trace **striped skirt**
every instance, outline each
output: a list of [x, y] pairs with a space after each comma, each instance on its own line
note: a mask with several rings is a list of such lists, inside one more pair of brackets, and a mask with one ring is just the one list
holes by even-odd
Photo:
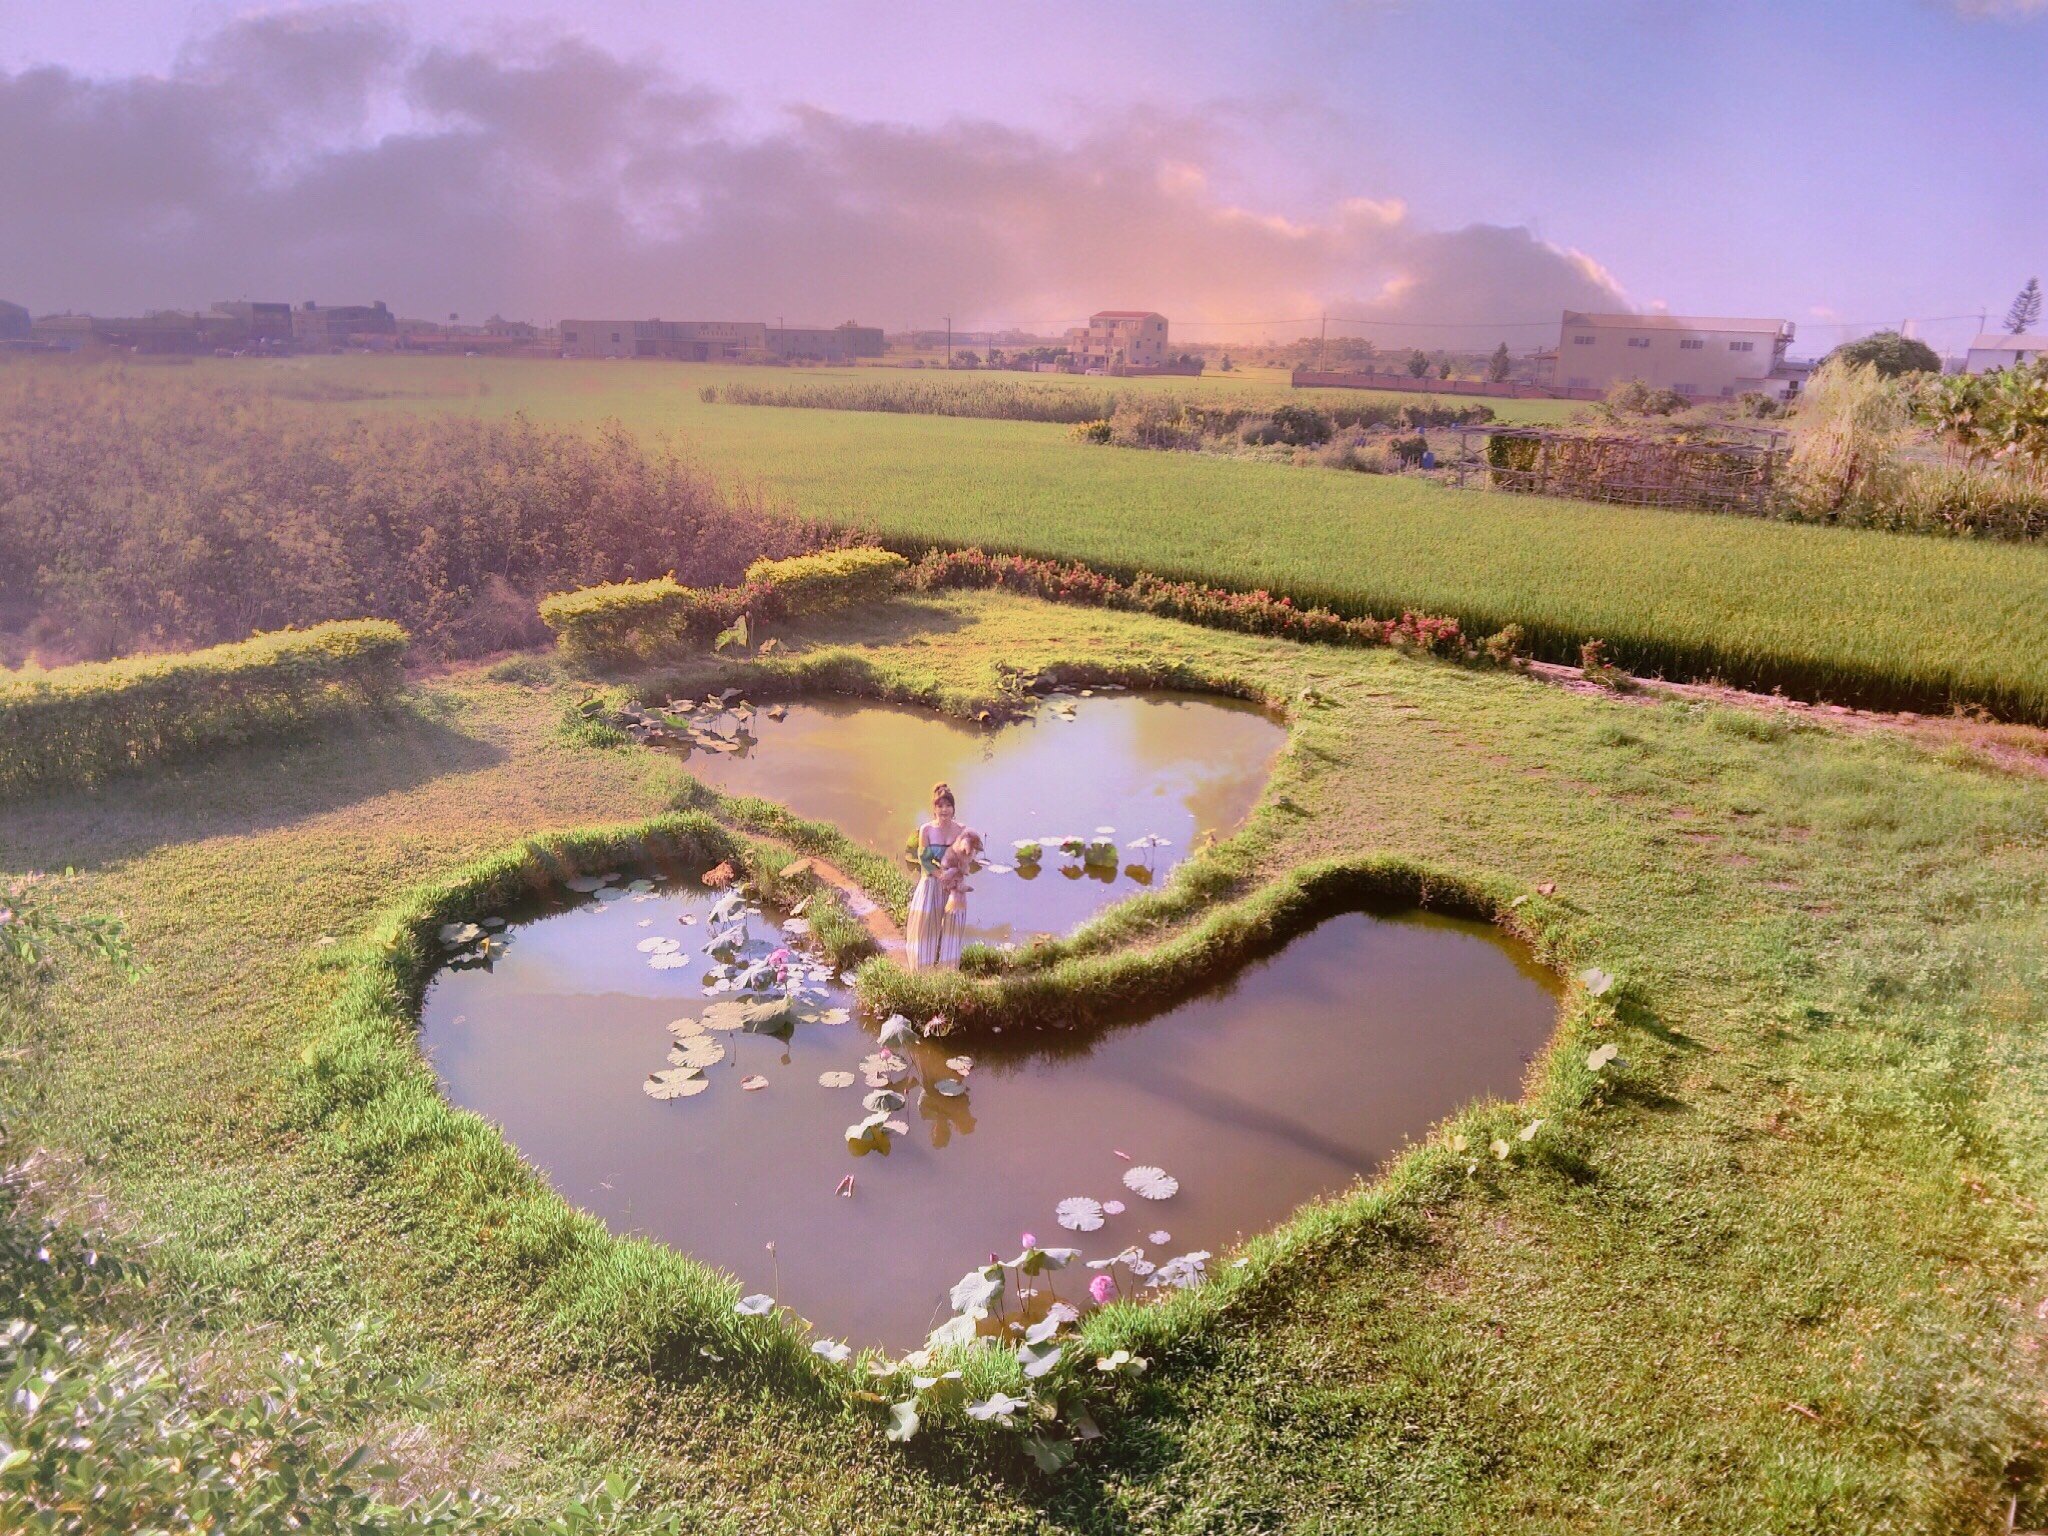
[[957, 963], [960, 945], [956, 936], [951, 948], [951, 960], [944, 958], [947, 906], [946, 895], [935, 876], [924, 875], [920, 879], [910, 899], [907, 912], [905, 967], [911, 970], [939, 968]]

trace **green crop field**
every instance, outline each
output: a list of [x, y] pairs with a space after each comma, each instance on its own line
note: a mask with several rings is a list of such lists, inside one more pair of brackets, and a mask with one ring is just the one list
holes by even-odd
[[315, 395], [342, 395], [335, 408], [394, 407], [528, 413], [541, 420], [595, 422], [614, 418], [641, 432], [674, 434], [721, 475], [767, 489], [795, 511], [903, 539], [971, 543], [1271, 590], [1383, 615], [1411, 609], [1454, 615], [1476, 635], [1519, 622], [1545, 655], [1572, 660], [1581, 641], [1600, 637], [1630, 667], [1875, 705], [1940, 707], [1955, 699], [2037, 722], [2048, 717], [2048, 550], [1622, 508], [1443, 487], [1422, 480], [1084, 445], [1058, 425], [702, 403], [704, 384], [829, 376], [707, 366], [343, 358], [278, 365], [216, 364], [222, 378], [258, 378]]

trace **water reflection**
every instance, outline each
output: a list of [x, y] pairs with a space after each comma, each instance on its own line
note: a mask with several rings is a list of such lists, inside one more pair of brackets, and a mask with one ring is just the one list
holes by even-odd
[[[765, 1244], [776, 1243], [782, 1299], [835, 1337], [907, 1347], [945, 1316], [946, 1287], [990, 1251], [1013, 1255], [1024, 1231], [1104, 1258], [1135, 1242], [1159, 1259], [1198, 1247], [1218, 1253], [1317, 1194], [1339, 1188], [1472, 1097], [1516, 1094], [1524, 1062], [1547, 1038], [1556, 1007], [1549, 977], [1522, 951], [1481, 926], [1423, 915], [1335, 917], [1223, 987], [1147, 1021], [1129, 1020], [1089, 1037], [1013, 1033], [972, 1046], [926, 1041], [900, 1047], [903, 1133], [883, 1153], [854, 1154], [845, 1137], [870, 1089], [857, 1072], [877, 1044], [860, 1024], [824, 1022], [853, 1000], [835, 983], [802, 1009], [786, 1038], [718, 1030], [725, 1054], [696, 1098], [658, 1103], [640, 1085], [708, 1007], [703, 932], [712, 894], [672, 888], [520, 912], [513, 943], [482, 968], [441, 973], [424, 1002], [420, 1037], [451, 1101], [489, 1117], [566, 1196], [620, 1231], [648, 1234], [738, 1274], [751, 1291], [775, 1286]], [[1127, 1205], [1095, 1233], [1061, 1232], [1053, 1208], [1077, 1194]], [[1134, 1162], [1156, 1164], [1180, 1178], [1181, 1194], [1158, 1204], [1137, 1198], [1119, 1182]], [[676, 938], [690, 964], [657, 971], [639, 946], [650, 938]], [[770, 917], [753, 919], [743, 957], [757, 959], [784, 941]], [[958, 1098], [934, 1090], [964, 1048], [974, 1056]], [[851, 1088], [821, 1087], [827, 1071], [855, 1072]]]
[[[1112, 903], [1152, 884], [1208, 838], [1229, 835], [1249, 813], [1285, 740], [1285, 728], [1251, 705], [1202, 695], [1149, 693], [1053, 699], [1033, 717], [992, 731], [926, 710], [832, 699], [789, 706], [781, 720], [757, 711], [729, 750], [682, 748], [691, 772], [723, 791], [772, 799], [811, 819], [827, 821], [870, 849], [895, 855], [927, 814], [930, 785], [942, 779], [955, 788], [962, 820], [984, 833], [993, 865], [975, 875], [969, 898], [969, 940], [985, 943], [1022, 942], [1037, 935], [1065, 933]], [[1049, 840], [1112, 826], [1118, 846], [1152, 833], [1167, 844], [1119, 863], [1085, 864], [1063, 858]], [[1017, 864], [1012, 845], [1024, 837], [1048, 839], [1042, 865]], [[736, 725], [739, 716], [705, 710], [690, 718], [720, 730]]]

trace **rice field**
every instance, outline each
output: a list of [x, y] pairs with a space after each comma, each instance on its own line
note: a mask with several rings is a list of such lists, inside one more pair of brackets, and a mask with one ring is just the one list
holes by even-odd
[[1472, 635], [1519, 623], [1542, 655], [1572, 661], [1581, 642], [1600, 637], [1629, 668], [1884, 707], [1984, 706], [2015, 719], [2048, 722], [2048, 550], [1464, 491], [1416, 479], [1084, 445], [1053, 424], [705, 404], [697, 394], [706, 383], [760, 382], [762, 370], [703, 366], [336, 359], [286, 365], [294, 375], [405, 392], [390, 408], [518, 411], [553, 420], [618, 420], [638, 431], [673, 434], [722, 476], [766, 490], [797, 512], [871, 530], [897, 543], [968, 543], [1276, 592], [1382, 616], [1410, 609], [1456, 616]]

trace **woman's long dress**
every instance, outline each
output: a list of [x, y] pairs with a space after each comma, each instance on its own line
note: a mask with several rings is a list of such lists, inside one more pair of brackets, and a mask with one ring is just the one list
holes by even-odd
[[[905, 965], [910, 970], [938, 968], [957, 964], [960, 946], [957, 937], [951, 945], [951, 959], [945, 958], [946, 897], [938, 878], [938, 867], [946, 851], [946, 843], [921, 842], [918, 855], [920, 877], [908, 904]], [[925, 829], [920, 829], [921, 840]]]

